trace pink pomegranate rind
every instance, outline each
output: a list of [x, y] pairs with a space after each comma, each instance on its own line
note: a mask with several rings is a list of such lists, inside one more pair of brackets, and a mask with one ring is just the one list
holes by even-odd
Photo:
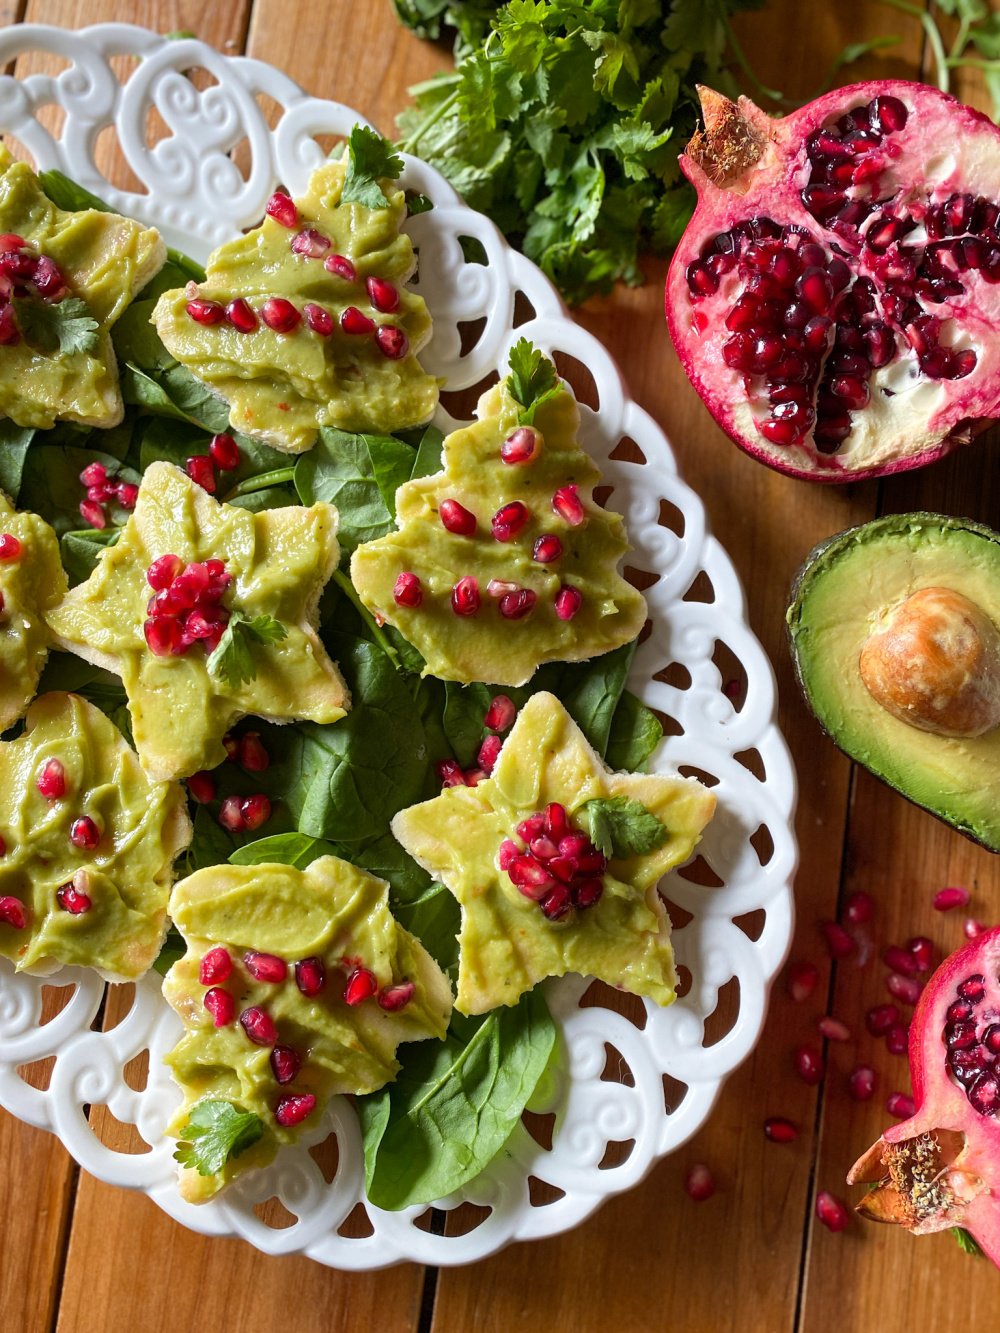
[[970, 1231], [993, 1262], [1000, 1266], [1000, 964], [1000, 926], [981, 935], [947, 958], [930, 980], [917, 1005], [911, 1029], [909, 1055], [915, 1115], [889, 1128], [852, 1168], [847, 1182], [878, 1184], [857, 1206], [857, 1211], [871, 1220], [901, 1224], [918, 1236], [957, 1226]]
[[698, 205], [669, 268], [665, 299], [667, 322], [682, 365], [717, 423], [750, 455], [791, 476], [830, 483], [887, 474], [929, 464], [970, 439], [1000, 414], [1000, 343], [993, 334], [1000, 314], [1000, 132], [986, 117], [931, 87], [902, 81], [879, 81], [836, 90], [782, 119], [771, 119], [745, 97], [737, 104], [701, 89], [705, 125], [679, 162], [699, 193]]

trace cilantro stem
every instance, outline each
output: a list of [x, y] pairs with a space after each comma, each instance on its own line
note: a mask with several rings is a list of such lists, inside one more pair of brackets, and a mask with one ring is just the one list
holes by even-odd
[[459, 89], [457, 86], [450, 95], [435, 109], [409, 138], [401, 141], [396, 145], [401, 152], [412, 152], [415, 146], [429, 129], [445, 116], [450, 109], [457, 103], [459, 95]]
[[354, 606], [369, 629], [374, 640], [390, 659], [396, 669], [401, 671], [401, 665], [398, 654], [368, 608], [364, 605], [349, 578], [342, 570], [336, 569], [333, 574], [333, 581], [338, 585]]
[[294, 468], [288, 467], [271, 471], [247, 478], [232, 488], [227, 494], [222, 497], [224, 503], [236, 497], [252, 493], [293, 480]]
[[946, 56], [940, 30], [931, 14], [904, 0], [881, 0], [881, 3], [888, 5], [919, 20], [924, 30], [934, 55], [937, 72], [937, 85], [942, 92], [948, 92], [950, 83], [948, 70], [949, 62]]
[[781, 101], [785, 99], [782, 92], [767, 88], [755, 74], [746, 57], [735, 35], [727, 15], [722, 14], [722, 22], [728, 42], [737, 61], [746, 76], [757, 90], [772, 101]]
[[949, 66], [956, 57], [960, 56], [967, 42], [970, 26], [970, 20], [967, 18], [962, 18], [958, 32], [950, 50], [949, 57]]

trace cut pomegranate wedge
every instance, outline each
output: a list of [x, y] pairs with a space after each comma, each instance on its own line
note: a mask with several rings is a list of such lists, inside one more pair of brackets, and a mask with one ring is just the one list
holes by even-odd
[[915, 1114], [886, 1130], [877, 1143], [851, 1168], [848, 1183], [878, 1183], [857, 1206], [857, 1211], [871, 1220], [901, 1224], [919, 1236], [960, 1225], [973, 1234], [992, 1261], [1000, 1267], [1000, 964], [1000, 927], [982, 934], [946, 959], [925, 988], [912, 1021], [909, 1052]]
[[737, 104], [708, 89], [700, 89], [705, 124], [679, 161], [699, 193], [698, 206], [671, 262], [666, 291], [666, 317], [681, 363], [719, 425], [750, 455], [790, 475], [832, 483], [924, 466], [968, 440], [1000, 413], [1000, 343], [993, 334], [1000, 316], [1000, 130], [983, 115], [930, 87], [896, 80], [840, 88], [782, 119], [773, 120], [743, 96]]

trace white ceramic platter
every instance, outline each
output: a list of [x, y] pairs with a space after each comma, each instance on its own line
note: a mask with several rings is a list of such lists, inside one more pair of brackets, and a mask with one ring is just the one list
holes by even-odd
[[[652, 759], [658, 772], [692, 767], [715, 784], [719, 810], [698, 850], [719, 886], [706, 888], [682, 869], [666, 878], [661, 891], [691, 918], [674, 936], [678, 963], [691, 977], [688, 993], [666, 1010], [646, 1001], [643, 1027], [606, 1008], [578, 1005], [588, 983], [574, 976], [546, 984], [546, 996], [563, 1034], [565, 1058], [534, 1107], [556, 1115], [551, 1149], [542, 1148], [521, 1124], [503, 1154], [465, 1189], [437, 1205], [448, 1210], [468, 1200], [491, 1210], [476, 1228], [452, 1237], [427, 1228], [426, 1209], [384, 1212], [365, 1204], [372, 1232], [360, 1238], [342, 1224], [364, 1198], [361, 1141], [356, 1116], [345, 1098], [331, 1103], [320, 1127], [212, 1203], [195, 1208], [177, 1195], [172, 1148], [161, 1132], [179, 1098], [161, 1061], [180, 1033], [180, 1022], [163, 1001], [155, 972], [137, 986], [131, 1012], [110, 1032], [91, 1031], [105, 987], [92, 972], [68, 967], [46, 983], [75, 988], [55, 1020], [41, 1024], [43, 981], [20, 975], [0, 959], [0, 1102], [19, 1118], [55, 1133], [80, 1164], [103, 1181], [143, 1191], [182, 1223], [205, 1234], [242, 1237], [269, 1254], [301, 1253], [341, 1269], [368, 1269], [410, 1260], [439, 1266], [474, 1261], [513, 1241], [549, 1236], [576, 1225], [610, 1195], [634, 1186], [661, 1156], [676, 1150], [705, 1123], [725, 1076], [749, 1054], [761, 1030], [770, 983], [786, 955], [792, 927], [794, 773], [775, 719], [775, 686], [769, 663], [746, 622], [744, 597], [730, 560], [708, 530], [702, 503], [680, 478], [663, 431], [632, 401], [608, 352], [569, 318], [552, 286], [484, 217], [468, 209], [441, 175], [408, 157], [401, 183], [430, 197], [435, 207], [406, 223], [419, 255], [419, 290], [434, 317], [434, 335], [421, 361], [453, 391], [474, 386], [506, 363], [509, 348], [522, 333], [547, 351], [565, 353], [591, 371], [599, 410], [582, 407], [583, 439], [612, 489], [610, 505], [624, 514], [634, 551], [626, 563], [646, 576], [650, 621], [628, 683], [648, 704], [676, 722]], [[58, 168], [122, 212], [158, 227], [169, 243], [204, 261], [210, 250], [258, 221], [277, 181], [299, 194], [324, 154], [314, 135], [345, 136], [360, 117], [342, 105], [309, 97], [291, 80], [261, 62], [224, 56], [194, 40], [170, 41], [134, 26], [102, 25], [74, 32], [22, 24], [0, 33], [0, 66], [34, 50], [64, 58], [58, 76], [0, 77], [0, 131], [16, 136], [41, 169]], [[107, 183], [94, 162], [98, 133], [111, 124], [144, 193], [127, 193]], [[92, 1131], [85, 1111], [105, 1104], [118, 1119], [135, 1125], [152, 1150], [141, 1155], [112, 1151]], [[731, 977], [739, 982], [739, 1015], [723, 1039], [704, 1046], [704, 1025]], [[723, 644], [742, 665], [747, 688], [737, 707], [713, 658]], [[334, 1133], [338, 1140], [338, 1167], [329, 1186], [308, 1150]], [[276, 1195], [297, 1221], [281, 1230], [267, 1226], [253, 1209]], [[147, 1050], [150, 1074], [141, 1092], [124, 1081], [123, 1066]], [[47, 1089], [30, 1087], [17, 1069], [54, 1056]], [[620, 1053], [632, 1076], [624, 1082], [604, 1079], [608, 1044]], [[50, 103], [66, 113], [56, 138], [35, 117]], [[601, 1168], [609, 1142], [633, 1142], [622, 1164]], [[459, 237], [476, 237], [489, 263], [466, 263]], [[463, 356], [460, 325], [486, 319], [481, 335]], [[154, 106], [170, 133], [152, 145], [146, 139]], [[644, 463], [614, 457], [625, 437], [638, 444]], [[246, 139], [250, 173], [245, 179], [229, 155]], [[733, 920], [753, 911], [762, 925], [754, 940]], [[515, 327], [515, 295], [521, 292], [535, 313]], [[201, 92], [184, 72], [198, 66], [214, 76]], [[269, 97], [283, 110], [271, 129], [259, 103]], [[535, 1193], [556, 1202], [532, 1203], [531, 1177], [556, 1188]], [[437, 421], [445, 431], [459, 424], [442, 409]]]

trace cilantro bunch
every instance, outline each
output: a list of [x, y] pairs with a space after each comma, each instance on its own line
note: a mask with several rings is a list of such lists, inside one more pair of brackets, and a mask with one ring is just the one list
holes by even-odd
[[735, 96], [737, 90], [726, 68], [727, 49], [740, 59], [728, 21], [732, 12], [759, 7], [764, 0], [523, 0], [493, 6], [477, 0], [395, 0], [400, 18], [421, 35], [438, 36], [443, 22], [457, 27], [456, 70], [410, 89], [416, 102], [398, 117], [402, 148], [437, 166], [471, 206], [489, 215], [506, 235], [547, 273], [571, 305], [611, 288], [618, 278], [634, 286], [644, 281], [637, 259], [642, 252], [665, 253], [677, 242], [691, 214], [695, 192], [682, 178], [677, 159], [700, 116], [695, 84], [707, 83]]

